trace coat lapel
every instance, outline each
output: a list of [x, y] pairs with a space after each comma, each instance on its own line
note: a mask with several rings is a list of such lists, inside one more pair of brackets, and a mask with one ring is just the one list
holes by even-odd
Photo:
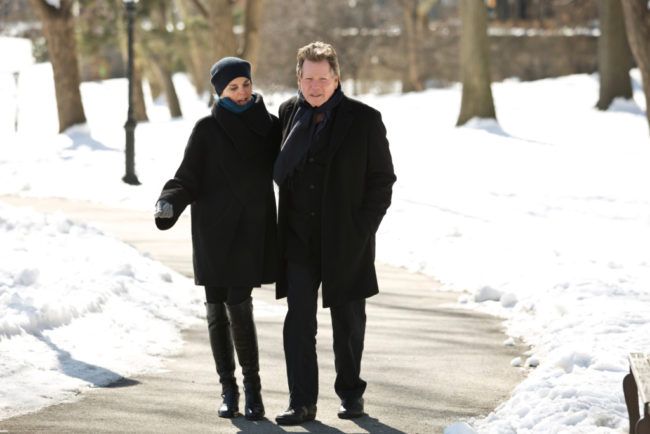
[[258, 95], [254, 105], [245, 112], [240, 115], [236, 115], [221, 107], [216, 102], [213, 108], [213, 115], [224, 132], [231, 140], [231, 144], [240, 154], [242, 158], [247, 159], [254, 157], [259, 157], [265, 154], [265, 150], [263, 146], [264, 139], [269, 133], [272, 127], [272, 120], [266, 109], [261, 96]]
[[[213, 111], [216, 130], [214, 134], [218, 163], [230, 184], [231, 191], [242, 204], [258, 202], [266, 191], [259, 189], [259, 178], [267, 176], [266, 170], [271, 170], [273, 158], [272, 145], [269, 136], [273, 127], [272, 120], [260, 99], [246, 116], [238, 116], [215, 104]], [[258, 122], [254, 129], [249, 125], [254, 122]], [[266, 132], [267, 138], [259, 134]]]
[[344, 97], [339, 104], [334, 119], [334, 123], [332, 127], [332, 133], [330, 139], [331, 152], [330, 155], [334, 155], [343, 142], [345, 137], [351, 126], [354, 119], [354, 115], [351, 109], [348, 98]]

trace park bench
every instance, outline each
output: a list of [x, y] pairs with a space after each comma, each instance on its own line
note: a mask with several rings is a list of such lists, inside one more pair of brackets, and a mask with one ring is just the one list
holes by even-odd
[[[646, 355], [641, 353], [630, 353], [628, 357], [630, 366], [630, 373], [623, 379], [623, 390], [629, 417], [629, 434], [650, 434], [650, 412], [649, 408], [650, 402], [650, 355]], [[639, 403], [638, 396], [640, 395], [644, 411], [644, 418], [640, 419]]]

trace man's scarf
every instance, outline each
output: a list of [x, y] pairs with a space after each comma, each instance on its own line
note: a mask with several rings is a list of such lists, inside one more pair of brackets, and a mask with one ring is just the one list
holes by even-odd
[[[330, 117], [332, 111], [343, 99], [344, 95], [339, 85], [331, 97], [322, 105], [318, 107], [313, 107], [304, 99], [303, 94], [299, 92], [297, 101], [298, 107], [292, 123], [292, 127], [283, 144], [280, 152], [275, 162], [274, 167], [273, 177], [276, 183], [280, 185], [300, 166], [304, 164], [308, 152], [311, 147], [317, 140], [319, 134]], [[316, 122], [316, 117], [319, 113], [323, 115], [321, 123]]]

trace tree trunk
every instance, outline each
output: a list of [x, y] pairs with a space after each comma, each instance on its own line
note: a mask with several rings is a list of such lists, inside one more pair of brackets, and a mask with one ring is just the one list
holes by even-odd
[[247, 0], [245, 12], [245, 31], [244, 48], [242, 52], [242, 57], [251, 63], [252, 71], [254, 73], [260, 46], [260, 29], [262, 20], [263, 0]]
[[171, 117], [174, 118], [182, 116], [179, 100], [173, 82], [171, 73], [165, 64], [154, 56], [151, 57], [154, 69], [160, 84], [161, 84], [164, 92]]
[[198, 40], [193, 37], [190, 41], [190, 46], [186, 58], [189, 67], [189, 71], [192, 78], [192, 82], [195, 88], [197, 95], [201, 96], [206, 92], [211, 92], [209, 71], [214, 62], [206, 55]]
[[497, 19], [502, 22], [504, 22], [510, 19], [510, 8], [509, 1], [507, 0], [497, 0], [496, 5]]
[[[209, 70], [215, 61], [208, 55], [206, 56], [210, 42], [207, 23], [208, 17], [208, 13], [199, 0], [194, 0], [191, 4], [185, 1], [178, 2], [177, 5], [181, 13], [182, 19], [186, 26], [185, 31], [187, 40], [188, 50], [184, 50], [180, 53], [188, 67], [192, 82], [198, 95], [211, 91], [209, 84]], [[194, 5], [194, 9], [190, 6]]]
[[527, 18], [527, 0], [517, 0], [517, 4], [516, 8], [517, 10], [516, 15], [518, 20], [526, 20]]
[[226, 56], [235, 56], [237, 53], [237, 47], [233, 29], [234, 24], [232, 14], [232, 9], [230, 0], [210, 0], [208, 9], [209, 15], [211, 42], [211, 54], [214, 62]]
[[[148, 116], [146, 112], [146, 106], [144, 102], [144, 96], [142, 84], [143, 76], [143, 63], [141, 59], [141, 50], [137, 50], [138, 44], [134, 44], [134, 63], [133, 80], [133, 101], [134, 117], [136, 121], [148, 121]], [[123, 19], [117, 20], [116, 27], [123, 60], [126, 66], [128, 62], [128, 42], [126, 20], [125, 14]], [[134, 40], [137, 41], [140, 39], [138, 32], [136, 23], [134, 21]], [[119, 8], [124, 9], [124, 6], [121, 0], [117, 0], [116, 3]]]
[[601, 110], [607, 110], [614, 98], [621, 97], [628, 99], [632, 98], [632, 90], [629, 70], [632, 65], [630, 50], [625, 32], [625, 25], [620, 0], [598, 0], [600, 26], [600, 33], [598, 49], [599, 74], [600, 78], [600, 94], [596, 107]]
[[148, 60], [148, 65], [145, 71], [145, 76], [149, 84], [152, 99], [155, 101], [157, 99], [163, 94], [163, 87], [160, 81], [159, 76], [155, 71], [155, 67], [151, 65], [154, 64], [152, 60]]
[[179, 101], [172, 78], [174, 55], [173, 57], [174, 43], [174, 34], [168, 31], [167, 27], [173, 6], [171, 2], [159, 0], [152, 4], [152, 8], [149, 15], [153, 24], [153, 29], [143, 46], [147, 51], [155, 75], [165, 95], [169, 111], [172, 118], [181, 117], [182, 115]]
[[648, 0], [621, 0], [625, 19], [625, 25], [631, 50], [636, 60], [637, 65], [641, 72], [644, 92], [646, 100], [646, 116], [650, 127], [650, 11], [648, 7]]
[[489, 51], [487, 31], [487, 15], [484, 0], [461, 0], [461, 20], [462, 28], [460, 49], [462, 88], [462, 97], [461, 108], [456, 126], [464, 124], [473, 117], [490, 118], [496, 118], [491, 89], [491, 85], [489, 61]]
[[142, 83], [143, 79], [143, 73], [142, 62], [135, 57], [134, 62], [133, 103], [134, 117], [137, 122], [148, 121]]
[[80, 78], [77, 55], [74, 25], [74, 18], [72, 14], [72, 0], [61, 0], [59, 9], [52, 7], [42, 0], [29, 0], [33, 8], [38, 12], [42, 23], [43, 33], [46, 39], [53, 72], [59, 122], [59, 133], [63, 131], [74, 124], [85, 123], [86, 119], [80, 93]]
[[416, 25], [418, 0], [402, 0], [402, 7], [406, 32], [407, 56], [407, 69], [408, 85], [403, 84], [402, 89], [403, 92], [412, 91], [422, 91], [424, 87], [419, 77], [419, 72], [417, 58], [417, 53], [418, 49], [417, 45], [418, 39], [416, 33]]

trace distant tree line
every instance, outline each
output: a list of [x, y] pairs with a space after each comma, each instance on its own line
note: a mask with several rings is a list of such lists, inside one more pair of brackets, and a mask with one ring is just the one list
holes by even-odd
[[[599, 50], [598, 54], [601, 83], [597, 107], [605, 110], [615, 97], [631, 98], [629, 70], [635, 61], [641, 71], [646, 97], [650, 102], [650, 13], [647, 0], [332, 0], [326, 2], [315, 0], [277, 0], [266, 2], [259, 0], [140, 0], [137, 7], [136, 42], [136, 118], [147, 120], [141, 83], [146, 77], [154, 96], [164, 94], [172, 116], [182, 116], [181, 109], [171, 76], [176, 71], [186, 71], [199, 94], [210, 93], [207, 71], [214, 61], [223, 56], [234, 55], [249, 59], [255, 69], [262, 58], [265, 77], [278, 81], [269, 70], [292, 71], [296, 48], [310, 40], [321, 39], [333, 43], [346, 65], [346, 76], [356, 83], [363, 80], [370, 64], [394, 69], [400, 77], [403, 91], [418, 91], [424, 88], [420, 45], [426, 40], [430, 27], [435, 20], [460, 21], [461, 39], [459, 47], [460, 70], [459, 79], [464, 87], [458, 125], [474, 117], [495, 117], [491, 90], [490, 59], [487, 41], [488, 26], [516, 27], [527, 21], [527, 25], [540, 27], [575, 25], [594, 16], [600, 24]], [[78, 53], [96, 57], [100, 66], [102, 53], [110, 47], [124, 53], [126, 44], [124, 7], [121, 0], [61, 0], [59, 8], [52, 7], [44, 0], [28, 0], [40, 19], [54, 73], [60, 129], [86, 121], [79, 91]], [[387, 48], [395, 54], [389, 57], [379, 57], [374, 53], [383, 48], [380, 44], [393, 44]], [[355, 33], [365, 35], [383, 35], [379, 37], [354, 38]], [[292, 74], [283, 72], [283, 81]]]

